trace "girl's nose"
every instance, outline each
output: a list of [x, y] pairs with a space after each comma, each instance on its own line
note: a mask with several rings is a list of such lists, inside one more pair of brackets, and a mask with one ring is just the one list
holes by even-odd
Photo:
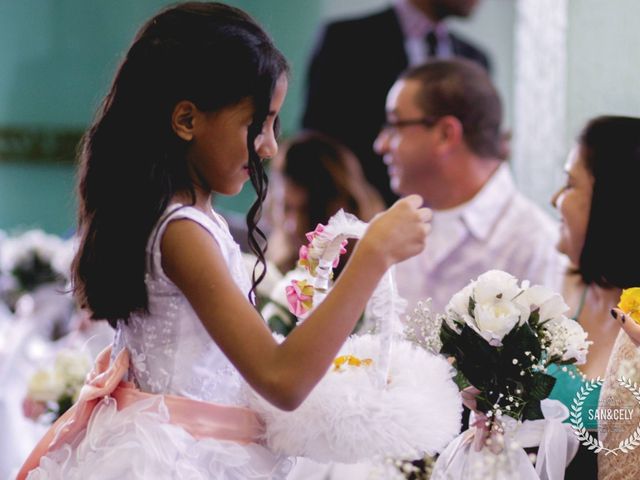
[[273, 133], [261, 133], [256, 137], [255, 144], [255, 148], [260, 158], [264, 159], [269, 158], [274, 158], [278, 151], [278, 146], [277, 142]]

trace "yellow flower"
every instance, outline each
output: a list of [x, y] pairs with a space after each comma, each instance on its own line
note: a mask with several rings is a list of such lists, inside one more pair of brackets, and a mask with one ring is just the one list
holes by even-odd
[[306, 258], [302, 258], [298, 260], [298, 265], [307, 269], [311, 275], [315, 277], [316, 275], [316, 271], [319, 264], [319, 261], [316, 259]]
[[618, 307], [619, 308], [633, 319], [636, 323], [640, 324], [640, 287], [633, 287], [635, 288], [624, 289], [622, 293]]
[[358, 367], [363, 366], [370, 366], [373, 362], [373, 360], [369, 358], [361, 359], [355, 356], [351, 355], [343, 355], [338, 357], [333, 361], [334, 367], [334, 371], [340, 371], [342, 366], [346, 364], [352, 366]]

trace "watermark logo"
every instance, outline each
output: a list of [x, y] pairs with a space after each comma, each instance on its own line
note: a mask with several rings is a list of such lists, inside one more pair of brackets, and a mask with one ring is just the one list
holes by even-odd
[[[582, 444], [595, 453], [603, 452], [607, 455], [611, 454], [616, 455], [620, 452], [627, 453], [640, 445], [640, 423], [629, 437], [620, 441], [616, 448], [610, 449], [604, 446], [602, 440], [594, 438], [584, 426], [583, 415], [583, 406], [586, 398], [599, 386], [605, 382], [598, 376], [596, 379], [585, 382], [576, 395], [570, 409], [570, 422], [574, 432]], [[603, 408], [599, 407], [595, 410], [590, 410], [588, 414], [590, 420], [605, 420], [610, 422], [629, 421], [633, 419], [633, 408], [626, 408], [621, 406], [617, 408]], [[623, 376], [617, 379], [619, 385], [629, 391], [640, 406], [640, 390], [636, 383]]]

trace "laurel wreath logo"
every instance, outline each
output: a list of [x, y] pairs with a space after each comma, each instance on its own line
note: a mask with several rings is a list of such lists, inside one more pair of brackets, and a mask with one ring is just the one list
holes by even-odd
[[[595, 389], [597, 385], [601, 386], [604, 382], [599, 376], [597, 378], [584, 383], [576, 395], [570, 409], [570, 422], [575, 434], [582, 444], [595, 453], [603, 452], [607, 455], [612, 454], [617, 456], [616, 452], [621, 451], [627, 453], [633, 450], [640, 445], [640, 423], [632, 434], [627, 438], [621, 441], [615, 449], [608, 449], [603, 445], [602, 441], [593, 437], [584, 426], [582, 415], [583, 404], [588, 395]], [[619, 385], [630, 391], [640, 405], [640, 390], [636, 383], [624, 377], [617, 378]]]

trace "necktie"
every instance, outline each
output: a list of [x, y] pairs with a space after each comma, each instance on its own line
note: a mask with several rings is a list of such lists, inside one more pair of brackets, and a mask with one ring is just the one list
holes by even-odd
[[432, 29], [426, 36], [426, 38], [428, 57], [431, 59], [437, 57], [438, 49], [438, 40], [435, 33]]

